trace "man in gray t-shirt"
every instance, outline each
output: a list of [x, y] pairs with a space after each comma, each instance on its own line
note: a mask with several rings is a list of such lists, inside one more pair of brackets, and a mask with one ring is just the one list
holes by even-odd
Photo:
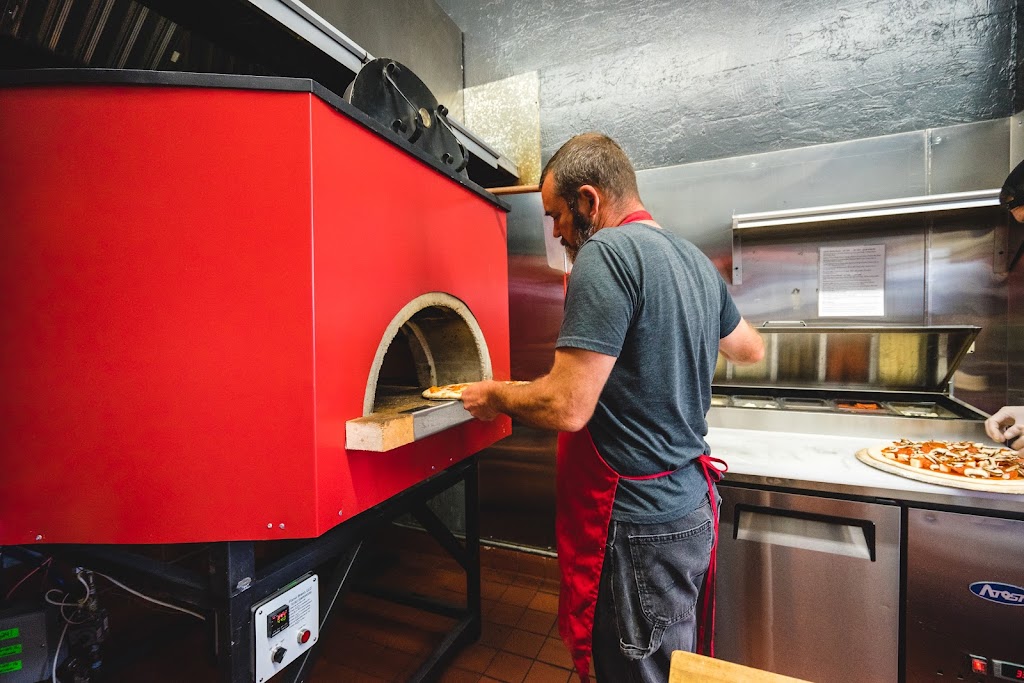
[[724, 282], [708, 258], [693, 245], [668, 231], [637, 221], [597, 233], [579, 250], [569, 284], [564, 319], [556, 348], [585, 349], [617, 358], [587, 426], [598, 450], [612, 468], [624, 475], [642, 475], [673, 470], [674, 475], [654, 479], [619, 482], [612, 518], [620, 522], [655, 523], [678, 519], [698, 506], [708, 493], [701, 470], [692, 462], [710, 451], [704, 439], [707, 431], [705, 416], [710, 406], [711, 382], [717, 361], [719, 340], [733, 332], [742, 320]]
[[591, 132], [571, 139], [551, 157], [540, 178], [543, 205], [574, 264], [552, 371], [524, 387], [484, 381], [467, 387], [462, 396], [466, 409], [481, 420], [505, 413], [531, 425], [559, 430], [556, 533], [561, 574], [559, 629], [583, 683], [594, 669], [600, 681], [666, 681], [672, 649], [694, 650], [698, 645], [696, 608], [706, 572], [714, 570], [710, 563], [717, 521], [713, 482], [717, 477], [705, 440], [712, 377], [719, 352], [736, 363], [758, 362], [765, 351], [758, 333], [741, 318], [718, 272], [695, 246], [658, 226], [642, 206], [632, 165], [620, 147], [608, 137]]

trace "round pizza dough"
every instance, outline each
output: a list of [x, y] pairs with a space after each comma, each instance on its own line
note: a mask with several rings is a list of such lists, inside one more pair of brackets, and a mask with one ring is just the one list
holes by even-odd
[[[422, 393], [422, 397], [431, 400], [461, 400], [463, 389], [473, 383], [459, 383], [427, 388]], [[510, 385], [525, 385], [531, 383], [527, 381], [505, 381], [504, 383]]]
[[945, 473], [924, 468], [918, 468], [889, 458], [883, 453], [883, 449], [899, 445], [892, 442], [887, 442], [868, 447], [857, 452], [856, 456], [861, 462], [884, 471], [922, 482], [967, 489], [1008, 493], [1024, 493], [1024, 479], [1014, 479], [974, 478], [956, 474]]

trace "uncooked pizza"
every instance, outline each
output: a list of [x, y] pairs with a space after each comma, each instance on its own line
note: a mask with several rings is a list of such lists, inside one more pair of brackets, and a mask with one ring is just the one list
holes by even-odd
[[[462, 391], [473, 383], [459, 383], [440, 386], [433, 386], [423, 391], [422, 394], [423, 398], [434, 400], [461, 400], [462, 395]], [[525, 385], [530, 383], [526, 381], [505, 381], [504, 383], [510, 385]]]
[[910, 472], [924, 472], [945, 477], [995, 483], [1012, 481], [1020, 484], [1024, 478], [1024, 455], [1003, 447], [987, 446], [981, 443], [965, 441], [913, 441], [906, 438], [887, 445], [877, 445], [866, 450], [869, 456]]

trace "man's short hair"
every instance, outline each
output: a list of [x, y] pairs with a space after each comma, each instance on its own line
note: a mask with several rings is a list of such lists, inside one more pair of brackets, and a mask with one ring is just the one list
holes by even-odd
[[555, 192], [564, 199], [571, 208], [575, 210], [578, 189], [584, 185], [591, 185], [599, 189], [614, 201], [639, 197], [635, 171], [628, 157], [619, 145], [608, 136], [594, 131], [575, 136], [562, 145], [549, 160], [542, 171], [540, 182], [542, 186], [548, 174], [552, 175]]
[[1016, 208], [1020, 206], [1024, 206], [1024, 162], [1021, 162], [1012, 170], [1004, 182], [1000, 195], [1000, 202], [1008, 209]]

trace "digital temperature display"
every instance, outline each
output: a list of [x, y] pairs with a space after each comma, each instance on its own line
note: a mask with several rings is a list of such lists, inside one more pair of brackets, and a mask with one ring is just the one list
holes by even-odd
[[267, 617], [267, 636], [271, 638], [285, 629], [289, 626], [289, 606], [285, 605], [278, 610]]
[[998, 678], [1007, 680], [1024, 681], [1024, 665], [1009, 662], [994, 660], [995, 668], [995, 673]]

